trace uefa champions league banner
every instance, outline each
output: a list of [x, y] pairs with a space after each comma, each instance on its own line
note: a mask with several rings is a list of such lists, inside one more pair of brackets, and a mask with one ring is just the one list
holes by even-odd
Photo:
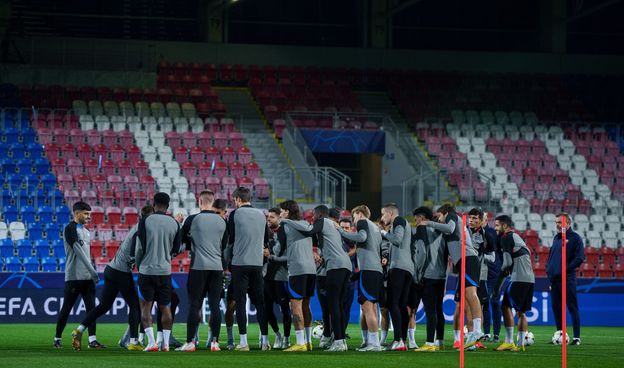
[[385, 132], [380, 130], [375, 131], [355, 130], [339, 130], [317, 129], [311, 129], [301, 128], [300, 131], [305, 140], [312, 152], [329, 153], [385, 153]]
[[[54, 323], [61, 308], [63, 297], [64, 273], [19, 273], [0, 273], [0, 323]], [[581, 311], [582, 325], [587, 326], [624, 326], [624, 319], [612, 317], [624, 314], [624, 280], [578, 279], [578, 297]], [[536, 282], [532, 311], [527, 313], [530, 325], [555, 325], [550, 304], [549, 282], [545, 279], [540, 277]], [[176, 322], [186, 321], [188, 303], [187, 299], [186, 284], [187, 274], [177, 273], [172, 275], [172, 282], [180, 299], [180, 304], [176, 312]], [[127, 323], [127, 306], [124, 300], [119, 296], [108, 313], [98, 321]], [[456, 281], [451, 277], [447, 285], [447, 291], [444, 301], [444, 312], [447, 322], [451, 322], [455, 306], [453, 299]], [[84, 302], [79, 301], [72, 311], [69, 322], [78, 323], [85, 314]], [[359, 307], [356, 294], [351, 308], [350, 323], [359, 322]], [[321, 319], [321, 310], [316, 297], [312, 301], [312, 311], [315, 319]], [[250, 322], [255, 322], [256, 309], [248, 301], [247, 308]], [[426, 322], [422, 303], [417, 314], [417, 322], [422, 325]], [[205, 300], [203, 308], [206, 321], [209, 310]], [[103, 285], [103, 280], [97, 286], [98, 294]], [[222, 300], [221, 311], [225, 312], [225, 305]]]

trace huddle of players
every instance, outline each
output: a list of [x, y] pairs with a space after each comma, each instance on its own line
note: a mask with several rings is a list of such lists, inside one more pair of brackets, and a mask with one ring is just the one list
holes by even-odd
[[[413, 342], [413, 319], [420, 300], [424, 302], [427, 319], [427, 343], [416, 351], [435, 351], [443, 346], [444, 320], [442, 308], [449, 255], [457, 272], [461, 263], [461, 232], [464, 226], [451, 205], [440, 206], [436, 222], [430, 209], [423, 207], [414, 210], [416, 226], [413, 230], [394, 204], [384, 205], [379, 226], [370, 220], [370, 210], [364, 204], [351, 210], [355, 233], [341, 228], [326, 206], [316, 206], [312, 224], [302, 219], [298, 204], [294, 200], [280, 203], [278, 227], [274, 220], [270, 230], [263, 211], [250, 206], [251, 194], [247, 188], [239, 188], [232, 194], [237, 207], [225, 222], [225, 201], [214, 201], [208, 192], [201, 193], [199, 201], [201, 212], [184, 219], [165, 215], [169, 202], [168, 194], [158, 192], [154, 198], [154, 213], [145, 215], [132, 230], [105, 271], [102, 303], [88, 313], [83, 323], [72, 333], [74, 349], [80, 349], [82, 332], [110, 308], [119, 291], [130, 307], [128, 350], [168, 351], [172, 320], [171, 305], [171, 258], [184, 250], [183, 244], [192, 253], [187, 288], [190, 306], [187, 321], [187, 340], [179, 351], [195, 351], [202, 303], [206, 295], [211, 310], [209, 344], [211, 351], [220, 351], [218, 340], [221, 322], [219, 303], [222, 295], [223, 269], [230, 268], [233, 277], [227, 292], [228, 348], [248, 352], [246, 301], [247, 293], [256, 308], [261, 334], [260, 345], [262, 350], [269, 350], [268, 323], [278, 332], [272, 303], [280, 304], [284, 317], [285, 339], [274, 344], [288, 352], [311, 351], [312, 319], [310, 300], [314, 293], [317, 280], [326, 284], [319, 287], [326, 328], [320, 346], [330, 351], [347, 351], [345, 332], [348, 321], [348, 313], [343, 306], [352, 278], [358, 280], [358, 300], [361, 306], [364, 343], [357, 351], [382, 351], [378, 330], [378, 303], [389, 310], [394, 329], [394, 340], [387, 350], [406, 351], [408, 328]], [[527, 329], [524, 312], [530, 310], [534, 280], [527, 246], [512, 230], [509, 216], [498, 216], [496, 226], [504, 252], [503, 275], [511, 274], [511, 283], [505, 294], [503, 305], [507, 337], [498, 350], [519, 350], [513, 342], [513, 307], [519, 313], [520, 347]], [[482, 228], [476, 224], [466, 242], [466, 300], [468, 320], [472, 322], [465, 346], [469, 348], [481, 341], [481, 306], [477, 292], [486, 260], [487, 241]], [[154, 341], [151, 312], [153, 302], [157, 302], [162, 329], [162, 343]], [[343, 239], [355, 243], [358, 273], [352, 275], [353, 265], [343, 245]], [[139, 272], [140, 309], [130, 272], [135, 263]], [[235, 309], [240, 338], [240, 343], [234, 347], [231, 316]], [[137, 331], [139, 315], [148, 341], [145, 348], [140, 344]], [[296, 342], [291, 345], [288, 337], [291, 321], [295, 328]], [[384, 271], [387, 271], [387, 287], [384, 289]], [[312, 253], [315, 243], [319, 253]]]

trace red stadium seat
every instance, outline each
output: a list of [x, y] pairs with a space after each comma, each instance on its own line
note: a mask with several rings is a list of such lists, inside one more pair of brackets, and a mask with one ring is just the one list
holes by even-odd
[[123, 214], [125, 221], [123, 222], [127, 225], [133, 225], [137, 223], [139, 218], [138, 212], [136, 208], [132, 207], [125, 207], [123, 210]]
[[220, 160], [220, 150], [213, 146], [208, 146], [206, 149], [206, 161], [210, 163], [212, 163], [212, 161], [216, 161]]
[[264, 199], [269, 198], [270, 194], [269, 189], [269, 185], [267, 180], [263, 178], [257, 178], [253, 180], [256, 192], [256, 197], [260, 199]]
[[114, 226], [113, 225], [114, 237], [115, 239], [120, 242], [124, 240], [126, 238], [130, 228], [131, 227], [127, 224], [118, 224]]
[[114, 257], [118, 250], [120, 246], [120, 243], [118, 239], [112, 240], [113, 239], [105, 241], [105, 245], [106, 253], [107, 257], [112, 258]]
[[104, 211], [102, 207], [96, 206], [92, 206], [91, 217], [91, 222], [95, 225], [101, 224], [104, 223]]
[[614, 265], [615, 263], [616, 253], [614, 248], [604, 247], [600, 249], [600, 253], [601, 263], [603, 264], [610, 265]]
[[229, 165], [235, 161], [236, 161], [236, 154], [233, 148], [228, 146], [228, 147], [223, 148], [222, 153], [222, 158], [225, 163]]
[[205, 183], [207, 188], [215, 193], [217, 193], [221, 191], [221, 182], [218, 178], [209, 176], [205, 178]]
[[598, 267], [597, 271], [599, 279], [600, 278], [604, 278], [608, 279], [613, 278], [613, 272], [611, 266], [612, 265], [600, 264]]
[[121, 217], [122, 213], [119, 207], [107, 207], [106, 210], [106, 214], [108, 218], [108, 223], [111, 225], [116, 225], [121, 223]]
[[254, 185], [253, 180], [247, 177], [243, 177], [238, 180], [238, 186], [248, 188], [252, 193], [253, 191]]
[[251, 162], [252, 156], [251, 151], [246, 147], [244, 146], [239, 149], [238, 154], [238, 160], [242, 165], [246, 165]]
[[90, 243], [90, 253], [92, 258], [94, 258], [101, 257], [103, 252], [103, 246], [102, 241], [101, 241], [97, 239], [92, 239]]
[[585, 263], [581, 265], [580, 270], [580, 277], [591, 278], [597, 277], [596, 276], [596, 272], [595, 265], [589, 263]]
[[238, 161], [231, 163], [229, 166], [230, 171], [230, 175], [237, 179], [237, 180], [241, 179], [244, 175], [244, 168], [242, 164]]
[[251, 162], [245, 166], [246, 176], [247, 176], [253, 179], [258, 178], [260, 174], [260, 170], [258, 166], [255, 162]]

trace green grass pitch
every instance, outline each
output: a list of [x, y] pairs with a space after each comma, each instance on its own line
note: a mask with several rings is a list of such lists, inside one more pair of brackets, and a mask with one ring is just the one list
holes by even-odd
[[[201, 326], [202, 348], [194, 353], [182, 353], [178, 352], [158, 353], [129, 352], [121, 349], [115, 345], [126, 327], [120, 324], [98, 324], [98, 341], [108, 346], [105, 350], [97, 351], [86, 349], [77, 353], [71, 349], [70, 333], [75, 324], [69, 323], [63, 337], [63, 350], [52, 349], [54, 326], [50, 324], [0, 324], [0, 367], [40, 368], [69, 367], [73, 368], [122, 367], [159, 367], [178, 368], [187, 367], [270, 368], [293, 367], [356, 367], [361, 368], [376, 367], [458, 367], [459, 353], [452, 349], [452, 331], [447, 327], [447, 350], [433, 353], [399, 352], [359, 353], [352, 350], [361, 343], [358, 325], [350, 325], [349, 332], [352, 337], [348, 342], [351, 351], [345, 353], [327, 353], [317, 350], [307, 353], [286, 353], [279, 351], [262, 352], [257, 349], [258, 330], [256, 325], [251, 325], [249, 330], [250, 342], [253, 349], [249, 354], [225, 351], [212, 353], [204, 349], [207, 326]], [[553, 327], [531, 327], [537, 341], [525, 353], [493, 352], [493, 343], [486, 344], [489, 349], [476, 352], [466, 352], [466, 367], [520, 367], [525, 368], [561, 366], [561, 348], [548, 343], [553, 332]], [[603, 368], [624, 366], [624, 328], [586, 327], [583, 331], [582, 346], [568, 346], [568, 367], [596, 367]], [[185, 324], [175, 324], [173, 334], [182, 341], [186, 328]], [[416, 334], [417, 342], [422, 343], [425, 333], [423, 326], [418, 326]], [[225, 328], [222, 328], [221, 343], [225, 342]]]

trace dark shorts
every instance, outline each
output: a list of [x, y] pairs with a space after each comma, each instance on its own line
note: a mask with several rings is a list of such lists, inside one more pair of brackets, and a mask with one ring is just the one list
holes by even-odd
[[532, 301], [534, 290], [534, 283], [520, 282], [511, 282], [509, 286], [505, 291], [503, 299], [502, 305], [506, 306], [511, 307], [518, 312], [526, 312], [531, 310], [532, 306]]
[[423, 294], [424, 286], [423, 284], [417, 284], [413, 282], [412, 282], [410, 286], [410, 288], [408, 298], [408, 304], [406, 305], [412, 309], [417, 309], [419, 306], [422, 299]]
[[171, 276], [169, 275], [164, 276], [156, 275], [147, 275], [139, 274], [138, 278], [138, 282], [140, 294], [140, 298], [145, 301], [156, 302], [161, 306], [170, 306], [171, 302], [172, 287]]
[[[466, 260], [465, 287], [479, 287], [480, 273], [480, 267], [478, 257], [474, 256], [467, 256]], [[461, 259], [454, 265], [454, 269], [457, 270], [458, 274], [456, 290], [454, 300], [459, 303], [461, 295], [461, 286], [459, 277], [461, 270]]]
[[291, 299], [299, 300], [305, 298], [309, 298], [314, 296], [316, 276], [315, 274], [305, 274], [303, 275], [290, 276], [288, 282], [288, 291]]
[[380, 300], [383, 289], [383, 275], [381, 272], [371, 271], [361, 271], [359, 280], [358, 289], [358, 301], [361, 305], [366, 301], [376, 303]]

